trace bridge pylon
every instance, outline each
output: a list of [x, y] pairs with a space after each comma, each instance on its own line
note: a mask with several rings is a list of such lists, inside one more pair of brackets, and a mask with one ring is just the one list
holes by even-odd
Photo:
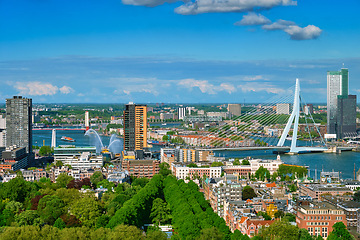
[[296, 79], [295, 91], [294, 96], [293, 110], [280, 139], [277, 145], [279, 147], [283, 147], [284, 143], [292, 125], [293, 125], [293, 131], [290, 150], [290, 153], [298, 153], [301, 151], [310, 151], [314, 152], [323, 151], [327, 150], [327, 148], [317, 147], [297, 147], [297, 139], [298, 127], [300, 111], [300, 86], [299, 79]]

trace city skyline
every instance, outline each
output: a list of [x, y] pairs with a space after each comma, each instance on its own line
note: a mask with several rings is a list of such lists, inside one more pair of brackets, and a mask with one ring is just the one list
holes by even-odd
[[[186, 3], [154, 0], [142, 1], [123, 0], [100, 3], [93, 1], [65, 1], [61, 3], [40, 1], [30, 2], [20, 0], [0, 3], [0, 21], [8, 23], [1, 26], [0, 51], [0, 99], [11, 98], [14, 94], [32, 98], [34, 103], [125, 103], [131, 101], [138, 103], [157, 102], [186, 103], [222, 102], [239, 103], [262, 102], [274, 95], [294, 85], [296, 77], [300, 79], [303, 95], [308, 103], [326, 103], [326, 72], [332, 70], [338, 70], [344, 66], [351, 71], [349, 93], [355, 95], [360, 91], [360, 59], [356, 41], [360, 24], [356, 11], [360, 3], [356, 1], [348, 1], [346, 5], [331, 1], [259, 1], [254, 5], [242, 0], [234, 1], [231, 5], [214, 1], [208, 5], [201, 0]], [[335, 19], [330, 13], [337, 8]]]

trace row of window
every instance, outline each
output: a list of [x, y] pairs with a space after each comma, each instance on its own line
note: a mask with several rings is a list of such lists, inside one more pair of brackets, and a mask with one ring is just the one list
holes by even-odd
[[329, 225], [329, 223], [327, 222], [307, 222], [307, 224], [308, 226], [313, 225]]

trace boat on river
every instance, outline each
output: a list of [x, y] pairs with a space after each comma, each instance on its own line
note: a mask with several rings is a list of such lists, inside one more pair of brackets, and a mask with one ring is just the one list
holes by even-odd
[[63, 141], [71, 142], [75, 142], [75, 140], [74, 139], [70, 137], [62, 136], [61, 139]]

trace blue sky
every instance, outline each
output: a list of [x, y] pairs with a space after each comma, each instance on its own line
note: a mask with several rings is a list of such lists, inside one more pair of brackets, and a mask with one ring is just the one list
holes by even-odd
[[226, 102], [262, 102], [292, 86], [298, 77], [301, 82], [302, 93], [307, 102], [326, 102], [326, 71], [341, 69], [343, 62], [350, 72], [350, 94], [357, 94], [360, 90], [360, 50], [359, 45], [360, 33], [359, 0], [349, 0], [343, 5], [339, 1], [247, 0], [194, 0], [190, 1], [162, 0], [110, 0], [106, 1], [92, 0], [61, 1], [49, 0], [0, 0], [0, 102], [5, 102], [5, 98], [19, 94], [32, 98], [34, 102], [120, 102], [171, 102], [175, 103]]

